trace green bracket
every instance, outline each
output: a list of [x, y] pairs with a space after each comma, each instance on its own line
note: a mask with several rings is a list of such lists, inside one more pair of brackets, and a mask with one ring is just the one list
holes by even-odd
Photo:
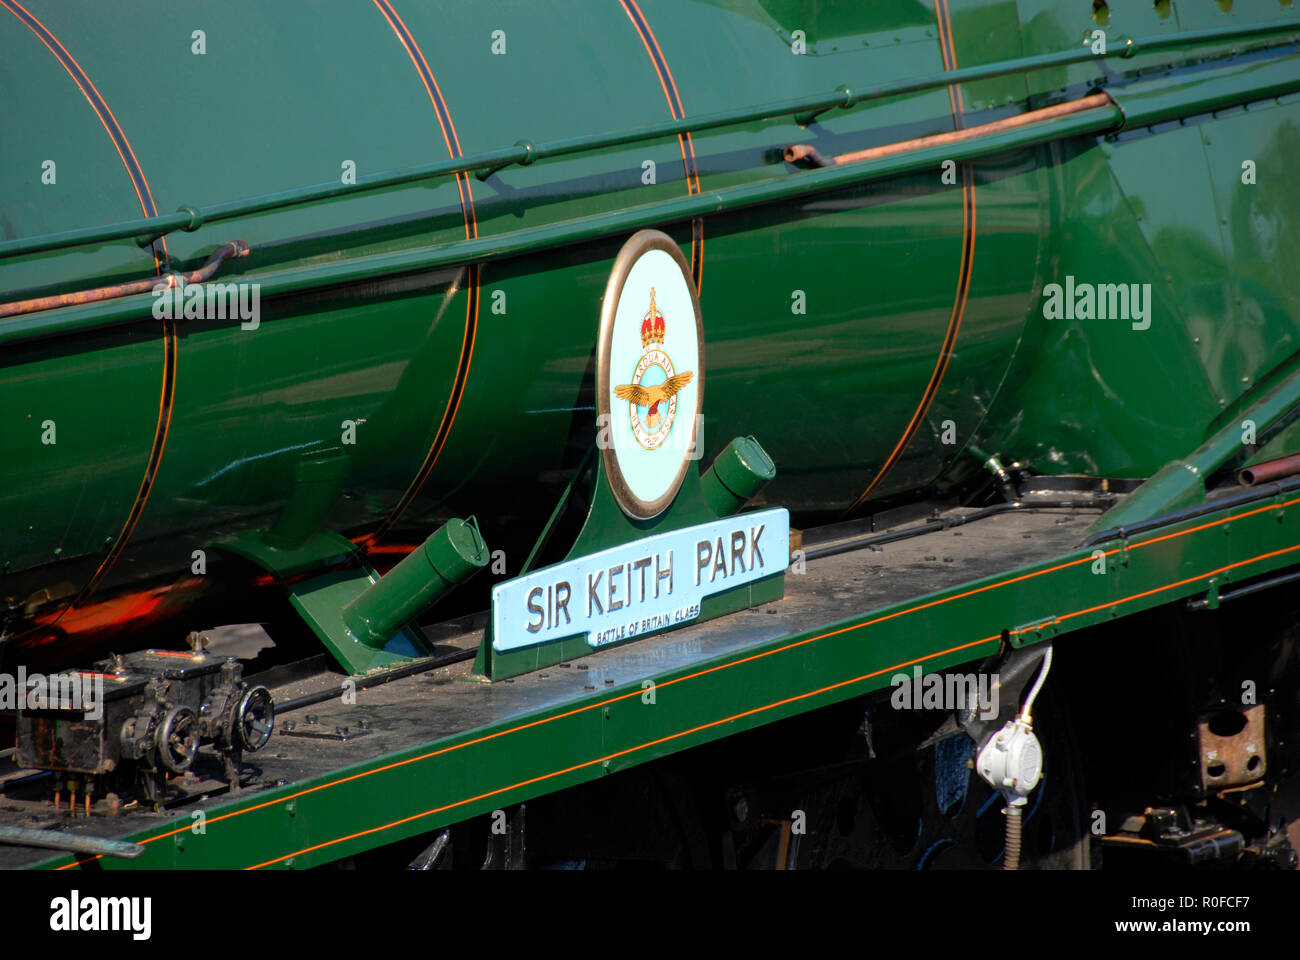
[[350, 674], [357, 674], [428, 653], [422, 634], [408, 628], [401, 631], [384, 649], [376, 650], [365, 646], [342, 622], [341, 610], [380, 578], [373, 569], [363, 564], [354, 543], [337, 533], [326, 531], [311, 536], [305, 543], [295, 547], [277, 547], [267, 532], [235, 536], [213, 544], [217, 548], [250, 561], [274, 576], [281, 587], [287, 592], [290, 604], [341, 666]]
[[362, 597], [368, 589], [382, 582], [382, 578], [369, 568], [362, 567], [332, 572], [290, 588], [290, 603], [343, 668], [353, 675], [406, 662], [411, 658], [429, 655], [432, 651], [422, 634], [411, 627], [402, 627], [379, 650], [364, 643], [344, 619], [343, 611]]
[[1220, 605], [1220, 583], [1218, 578], [1211, 578], [1209, 582], [1209, 587], [1204, 598], [1205, 604], [1205, 608], [1211, 610], [1217, 610]]
[[330, 569], [336, 566], [354, 561], [356, 557], [356, 545], [349, 539], [332, 531], [326, 531], [312, 535], [305, 542], [295, 546], [280, 546], [270, 539], [264, 530], [225, 538], [213, 544], [214, 548], [246, 559], [274, 576], [281, 585], [288, 586], [291, 581]]
[[351, 465], [348, 457], [336, 449], [308, 451], [294, 466], [293, 485], [279, 518], [269, 529], [221, 540], [214, 546], [249, 561], [272, 574], [289, 595], [290, 604], [341, 665], [352, 674], [359, 674], [433, 652], [421, 633], [407, 625], [445, 593], [488, 563], [488, 552], [475, 521], [450, 520], [383, 577], [366, 564], [353, 542], [335, 532], [321, 529], [341, 491]]
[[456, 585], [487, 564], [489, 553], [475, 522], [451, 519], [383, 577], [363, 562], [353, 542], [330, 531], [315, 534], [298, 547], [277, 547], [269, 535], [235, 537], [219, 542], [218, 547], [253, 562], [274, 575], [288, 593], [290, 604], [345, 670], [357, 675], [430, 654], [432, 649], [420, 632], [406, 625]]
[[1017, 648], [1036, 643], [1058, 636], [1060, 631], [1060, 620], [1056, 615], [1038, 618], [1008, 631], [1010, 641], [1013, 647]]
[[840, 85], [834, 90], [841, 96], [836, 99], [794, 115], [795, 123], [802, 127], [806, 127], [822, 114], [834, 108], [849, 109], [857, 103], [857, 98], [852, 89], [845, 85]]
[[1244, 403], [1230, 415], [1221, 415], [1219, 430], [1185, 458], [1167, 463], [1153, 476], [1121, 501], [1100, 516], [1087, 530], [1088, 534], [1138, 523], [1179, 509], [1205, 503], [1206, 479], [1235, 462], [1242, 462], [1249, 454], [1249, 448], [1243, 441], [1242, 425], [1245, 420], [1253, 421], [1257, 438], [1265, 439], [1277, 424], [1288, 422], [1300, 405], [1300, 361], [1294, 358], [1259, 385], [1254, 400]]
[[339, 497], [350, 466], [349, 458], [335, 448], [307, 451], [294, 466], [292, 487], [281, 514], [269, 529], [236, 535], [217, 542], [215, 547], [246, 559], [270, 573], [283, 585], [295, 579], [328, 570], [355, 559], [356, 548], [354, 543], [342, 535], [322, 529], [330, 510]]
[[[735, 438], [702, 475], [689, 470], [671, 504], [659, 515], [646, 521], [630, 517], [621, 509], [609, 485], [602, 457], [587, 455], [575, 479], [566, 490], [533, 549], [523, 572], [527, 572], [562, 512], [580, 490], [589, 504], [586, 520], [564, 559], [570, 560], [647, 537], [721, 519], [734, 514], [775, 476], [775, 467], [759, 443], [752, 437]], [[498, 651], [493, 648], [490, 617], [474, 666], [475, 679], [504, 679], [588, 654], [593, 650], [582, 633], [519, 650]], [[784, 593], [784, 572], [704, 598], [699, 616], [680, 625], [686, 626], [783, 597]], [[644, 634], [622, 643], [645, 638]]]

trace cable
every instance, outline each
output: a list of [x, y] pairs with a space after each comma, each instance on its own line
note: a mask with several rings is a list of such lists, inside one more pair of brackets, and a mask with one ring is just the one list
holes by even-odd
[[1028, 726], [1032, 726], [1031, 713], [1032, 704], [1044, 684], [1052, 662], [1053, 648], [1048, 646], [1037, 678], [1023, 706], [1019, 719]]

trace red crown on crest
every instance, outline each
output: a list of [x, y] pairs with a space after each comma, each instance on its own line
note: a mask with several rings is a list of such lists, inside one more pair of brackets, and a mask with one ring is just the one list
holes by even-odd
[[663, 314], [657, 309], [655, 299], [655, 291], [652, 286], [650, 293], [650, 304], [649, 309], [642, 319], [641, 332], [641, 337], [644, 347], [648, 348], [652, 345], [663, 345], [665, 338], [665, 320]]

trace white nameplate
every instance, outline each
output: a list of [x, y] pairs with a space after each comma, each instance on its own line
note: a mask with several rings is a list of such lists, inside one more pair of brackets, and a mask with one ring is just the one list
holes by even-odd
[[789, 558], [789, 513], [782, 507], [749, 513], [652, 536], [544, 568], [495, 586], [492, 591], [493, 649], [507, 651], [583, 634], [593, 648], [678, 625], [697, 617], [704, 597], [785, 571]]

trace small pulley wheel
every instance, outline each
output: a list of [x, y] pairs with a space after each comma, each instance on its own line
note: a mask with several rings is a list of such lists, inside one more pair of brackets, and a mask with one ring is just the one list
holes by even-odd
[[174, 773], [182, 773], [190, 767], [197, 752], [200, 738], [196, 713], [186, 705], [172, 708], [165, 716], [155, 732], [155, 744], [160, 760], [164, 767]]
[[234, 726], [238, 744], [245, 750], [252, 752], [259, 750], [270, 740], [274, 726], [275, 708], [272, 696], [265, 686], [258, 685], [250, 688], [242, 697], [237, 707]]

